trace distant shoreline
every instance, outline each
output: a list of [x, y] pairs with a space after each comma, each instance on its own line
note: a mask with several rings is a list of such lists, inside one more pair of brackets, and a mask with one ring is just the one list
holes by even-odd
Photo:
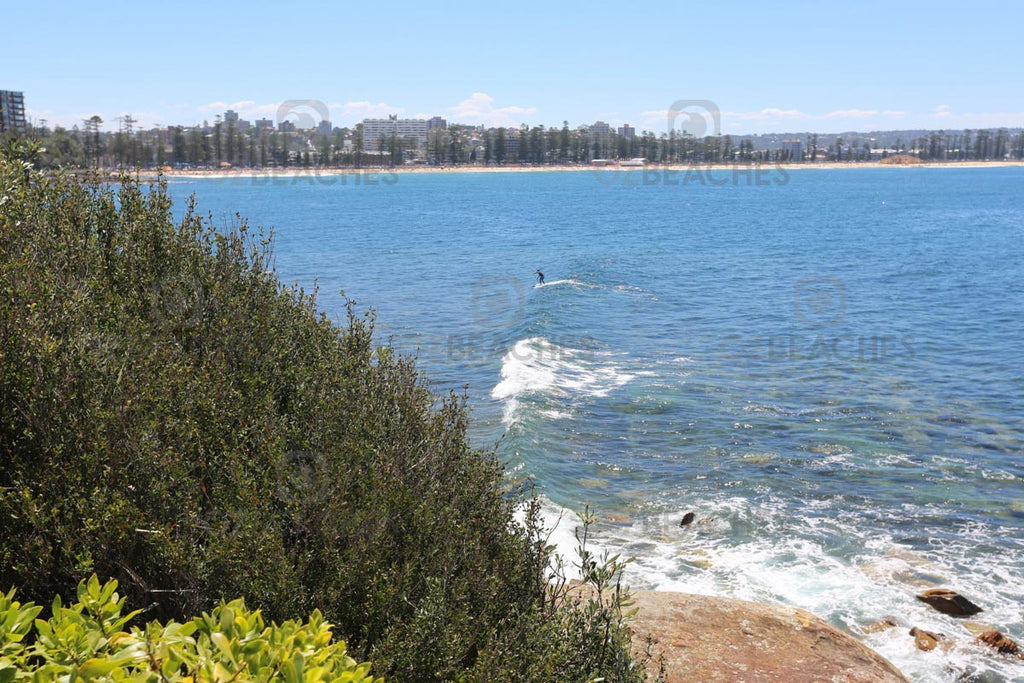
[[766, 163], [752, 163], [648, 164], [642, 167], [571, 165], [522, 166], [516, 165], [501, 166], [493, 165], [421, 166], [342, 168], [286, 168], [199, 170], [176, 169], [163, 171], [143, 170], [136, 172], [139, 178], [154, 179], [160, 176], [167, 178], [291, 178], [359, 175], [372, 176], [395, 176], [409, 174], [572, 172], [658, 172], [697, 173], [713, 171], [784, 171], [880, 168], [969, 168], [1024, 167], [1024, 161], [977, 161], [925, 162], [910, 164], [887, 164], [877, 161], [864, 162]]

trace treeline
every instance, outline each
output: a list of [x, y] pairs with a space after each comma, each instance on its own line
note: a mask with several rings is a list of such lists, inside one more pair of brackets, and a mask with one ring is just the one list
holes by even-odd
[[426, 142], [394, 136], [364, 143], [361, 123], [353, 128], [335, 128], [329, 136], [310, 131], [235, 126], [235, 121], [218, 121], [211, 126], [180, 127], [134, 131], [100, 132], [100, 117], [92, 117], [74, 130], [37, 128], [30, 133], [42, 149], [37, 162], [46, 168], [149, 168], [169, 166], [189, 168], [329, 168], [397, 166], [408, 162], [435, 165], [488, 164], [545, 165], [590, 163], [595, 160], [643, 158], [652, 163], [679, 164], [706, 163], [755, 163], [877, 160], [893, 154], [907, 154], [928, 161], [965, 161], [1024, 160], [1024, 131], [1003, 128], [954, 131], [938, 131], [882, 143], [868, 136], [803, 134], [784, 141], [766, 142], [764, 136], [713, 135], [699, 138], [676, 130], [658, 135], [648, 131], [623, 136], [611, 128], [585, 127], [570, 129], [567, 121], [561, 127], [525, 126], [510, 128], [455, 125], [431, 132]]
[[624, 596], [618, 592], [621, 564], [580, 553], [581, 575], [597, 589], [592, 600], [574, 600], [550, 569], [551, 555], [535, 499], [511, 483], [493, 452], [471, 449], [467, 437], [468, 414], [462, 396], [433, 396], [413, 361], [373, 342], [373, 319], [352, 311], [341, 329], [317, 310], [315, 295], [281, 285], [273, 270], [270, 238], [244, 224], [214, 227], [190, 201], [177, 222], [165, 186], [142, 187], [128, 178], [82, 183], [68, 174], [34, 172], [25, 160], [28, 145], [12, 145], [23, 158], [0, 161], [0, 592], [16, 585], [20, 598], [49, 606], [55, 593], [72, 600], [79, 582], [92, 574], [118, 580], [129, 609], [142, 609], [146, 620], [188, 620], [228, 599], [241, 598], [270, 620], [304, 619], [318, 608], [359, 660], [372, 660], [375, 673], [397, 681], [522, 681], [643, 680], [643, 667], [631, 658]]
[[874, 136], [809, 134], [803, 139], [805, 154], [808, 159], [822, 159], [830, 161], [861, 161], [898, 154], [915, 156], [924, 161], [969, 161], [1024, 160], [1024, 130], [1011, 131], [1005, 128], [953, 131], [929, 131], [922, 134], [903, 136], [896, 134], [886, 134], [887, 141], [879, 142]]

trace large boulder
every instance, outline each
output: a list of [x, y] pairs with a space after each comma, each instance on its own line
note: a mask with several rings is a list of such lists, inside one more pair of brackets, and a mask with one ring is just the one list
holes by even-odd
[[956, 617], [972, 616], [983, 611], [983, 609], [955, 591], [948, 589], [939, 588], [927, 590], [916, 596], [918, 600], [926, 603], [942, 613]]
[[762, 604], [733, 599], [657, 591], [631, 591], [639, 611], [632, 624], [637, 646], [642, 645], [648, 633], [654, 641], [653, 653], [663, 655], [669, 683], [703, 681], [800, 683], [828, 681], [857, 682], [907, 682], [902, 674], [887, 660], [852, 637], [806, 611], [791, 607]]

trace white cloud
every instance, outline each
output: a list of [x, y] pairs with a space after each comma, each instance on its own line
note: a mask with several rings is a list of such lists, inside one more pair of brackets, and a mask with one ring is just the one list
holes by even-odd
[[788, 110], [784, 110], [776, 108], [767, 108], [755, 113], [760, 118], [767, 118], [779, 120], [795, 120], [804, 119], [809, 116], [801, 111], [794, 109]]
[[879, 112], [876, 110], [848, 109], [844, 110], [839, 110], [830, 112], [824, 115], [824, 119], [843, 118], [870, 118], [878, 116]]
[[947, 118], [953, 116], [950, 106], [944, 104], [936, 107], [935, 111], [931, 115], [932, 117], [937, 118]]
[[734, 129], [738, 127], [737, 122], [749, 124], [741, 127], [751, 132], [786, 132], [787, 126], [795, 122], [802, 122], [807, 128], [814, 128], [825, 122], [829, 122], [829, 128], [847, 125], [853, 127], [881, 127], [893, 125], [891, 119], [906, 117], [908, 112], [900, 110], [886, 110], [851, 108], [831, 111], [819, 114], [805, 112], [797, 109], [765, 108], [757, 111], [737, 112], [722, 112], [722, 128]]
[[536, 113], [538, 108], [516, 106], [494, 107], [494, 98], [484, 93], [473, 93], [470, 97], [462, 101], [458, 105], [449, 108], [451, 121], [458, 123], [479, 124], [490, 126], [512, 127], [517, 126], [524, 122], [525, 117]]
[[332, 116], [337, 116], [339, 122], [350, 124], [356, 123], [366, 118], [382, 118], [391, 114], [401, 115], [405, 112], [404, 108], [381, 102], [375, 104], [368, 101], [351, 101], [341, 104], [330, 104]]
[[641, 120], [641, 124], [654, 124], [661, 123], [663, 124], [667, 122], [668, 110], [648, 110], [640, 113]]
[[775, 123], [785, 121], [794, 121], [811, 119], [813, 117], [799, 110], [795, 109], [784, 110], [779, 108], [765, 108], [757, 111], [743, 112], [722, 112], [721, 117], [725, 125], [732, 126], [735, 121], [752, 122]]

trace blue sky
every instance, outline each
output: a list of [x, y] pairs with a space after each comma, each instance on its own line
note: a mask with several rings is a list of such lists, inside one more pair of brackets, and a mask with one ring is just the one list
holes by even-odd
[[1024, 82], [1019, 34], [1024, 22], [1024, 2], [969, 2], [688, 2], [454, 3], [430, 2], [277, 2], [268, 7], [254, 0], [156, 3], [82, 2], [49, 4], [11, 3], [3, 10], [4, 46], [0, 88], [24, 91], [29, 116], [69, 127], [96, 113], [113, 129], [117, 117], [129, 112], [144, 125], [195, 124], [233, 107], [245, 118], [276, 117], [282, 101], [311, 99], [326, 104], [335, 125], [350, 125], [367, 116], [443, 116], [450, 121], [496, 125], [576, 125], [600, 120], [660, 132], [666, 130], [667, 112], [676, 101], [710, 101], [719, 109], [722, 133], [871, 131], [880, 129], [1024, 126]]

